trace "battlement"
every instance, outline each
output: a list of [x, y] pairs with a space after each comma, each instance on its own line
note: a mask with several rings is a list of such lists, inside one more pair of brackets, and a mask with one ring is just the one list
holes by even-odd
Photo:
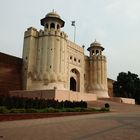
[[48, 29], [43, 30], [45, 31], [41, 30], [39, 32], [39, 36], [57, 36], [61, 37], [65, 39], [67, 39], [67, 37], [68, 37], [66, 33], [62, 31], [53, 29], [50, 30]]
[[97, 55], [99, 56], [94, 55], [91, 57], [91, 61], [92, 59], [95, 60], [102, 60], [106, 61], [106, 57], [102, 55]]
[[24, 36], [24, 37], [28, 37], [33, 36], [34, 37], [38, 37], [38, 32], [36, 28], [32, 27], [28, 28], [27, 31], [25, 31]]
[[78, 51], [82, 53], [84, 52], [84, 49], [75, 43], [70, 41], [69, 39], [67, 43], [68, 47], [69, 47]]

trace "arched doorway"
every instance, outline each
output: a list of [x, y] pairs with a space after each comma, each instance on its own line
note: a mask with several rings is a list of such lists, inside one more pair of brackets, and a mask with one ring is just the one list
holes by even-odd
[[69, 87], [70, 85], [70, 90], [79, 92], [80, 90], [80, 74], [78, 70], [74, 68], [75, 69], [71, 69], [70, 74], [70, 84]]
[[70, 79], [70, 90], [75, 91], [76, 91], [76, 81], [72, 76]]

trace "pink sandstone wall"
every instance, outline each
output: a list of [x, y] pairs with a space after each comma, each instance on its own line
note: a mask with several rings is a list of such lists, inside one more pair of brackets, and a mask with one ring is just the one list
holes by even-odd
[[82, 101], [80, 100], [87, 101], [93, 101], [97, 100], [97, 96], [95, 94], [83, 93], [69, 91], [63, 90], [42, 90], [28, 91], [22, 90], [18, 90], [16, 91], [10, 91], [10, 95], [13, 96], [23, 97], [32, 98], [38, 98], [49, 99], [53, 99], [61, 101], [63, 100], [64, 102], [64, 100], [77, 101]]
[[96, 94], [82, 93], [70, 91], [58, 90], [56, 90], [56, 95], [55, 93], [56, 97], [55, 98], [61, 101], [63, 100], [78, 101], [82, 101], [80, 100], [87, 101], [93, 101], [97, 100], [97, 98]]

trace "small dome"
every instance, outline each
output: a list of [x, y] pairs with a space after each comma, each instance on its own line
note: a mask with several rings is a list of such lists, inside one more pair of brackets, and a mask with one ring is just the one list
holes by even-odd
[[101, 45], [100, 43], [95, 40], [94, 42], [90, 44], [90, 47], [86, 50], [90, 51], [92, 49], [96, 48], [97, 49], [101, 49], [103, 52], [104, 49]]
[[44, 17], [46, 18], [41, 19], [41, 25], [45, 26], [45, 25], [48, 21], [52, 21], [57, 22], [62, 26], [60, 27], [64, 27], [65, 22], [64, 22], [58, 14], [53, 10], [53, 11], [49, 13]]
[[54, 11], [53, 11], [49, 13], [44, 17], [53, 17], [60, 18], [60, 16]]
[[92, 47], [96, 46], [96, 47], [100, 46], [101, 48], [101, 44], [95, 40], [93, 43], [92, 42], [90, 46], [94, 46]]

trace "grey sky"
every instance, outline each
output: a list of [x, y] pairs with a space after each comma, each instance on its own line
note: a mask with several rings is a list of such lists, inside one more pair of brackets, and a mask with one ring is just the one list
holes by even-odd
[[1, 0], [0, 5], [0, 52], [2, 52], [20, 57], [22, 56], [22, 52], [24, 31], [29, 27], [32, 26], [38, 29], [44, 29], [40, 24], [40, 19], [53, 9], [58, 13], [65, 22], [65, 26], [62, 30], [68, 34], [70, 40], [73, 40], [73, 28], [71, 25], [71, 20], [76, 20], [77, 31], [76, 34], [76, 43], [80, 45], [86, 45], [85, 52], [87, 55], [88, 53], [86, 50], [89, 46], [95, 39], [101, 43], [105, 49], [104, 53], [107, 57], [108, 65], [108, 77], [116, 79], [118, 73], [123, 71], [125, 72], [130, 71], [140, 75], [140, 68], [139, 63], [140, 55], [140, 0], [5, 0]]

